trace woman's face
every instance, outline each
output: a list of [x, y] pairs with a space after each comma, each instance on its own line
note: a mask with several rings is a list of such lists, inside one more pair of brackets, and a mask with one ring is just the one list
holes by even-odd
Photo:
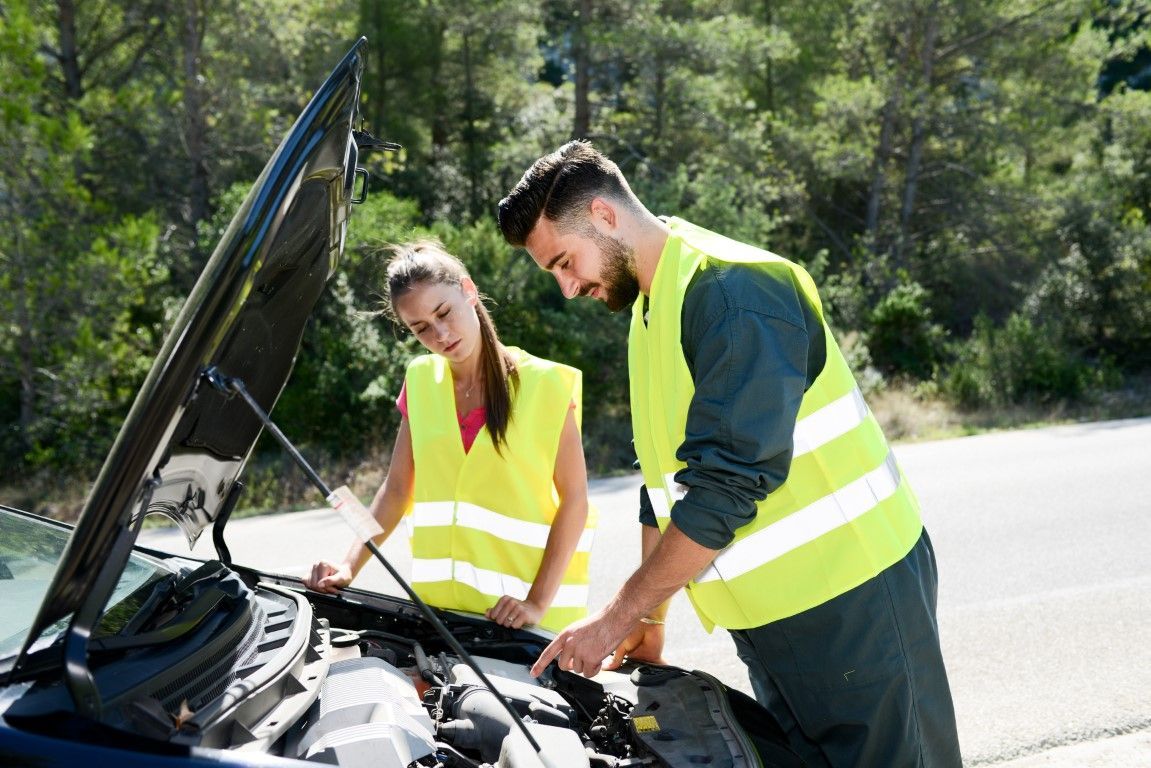
[[476, 287], [468, 277], [459, 286], [440, 283], [419, 283], [394, 300], [394, 308], [397, 314], [425, 348], [454, 362], [463, 362], [480, 351], [480, 330], [479, 319], [475, 308], [479, 298]]

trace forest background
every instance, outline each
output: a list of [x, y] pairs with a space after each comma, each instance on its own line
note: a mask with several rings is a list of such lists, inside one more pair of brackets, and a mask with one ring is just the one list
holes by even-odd
[[[572, 137], [586, 137], [617, 161], [651, 211], [682, 217], [805, 264], [820, 285], [831, 323], [891, 437], [914, 437], [1023, 421], [1148, 412], [1151, 367], [1151, 2], [1124, 0], [426, 0], [0, 0], [0, 484], [7, 502], [66, 518], [75, 513], [174, 316], [243, 196], [312, 91], [360, 34], [370, 41], [362, 104], [366, 129], [405, 148], [368, 159], [370, 198], [353, 212], [344, 264], [327, 289], [274, 418], [311, 459], [370, 497], [386, 466], [404, 364], [418, 348], [411, 338], [366, 313], [377, 305], [384, 244], [431, 234], [467, 260], [506, 341], [584, 369], [585, 445], [593, 474], [624, 471], [631, 463], [626, 374], [626, 313], [611, 315], [595, 302], [564, 302], [551, 278], [503, 243], [494, 224], [494, 206], [534, 158]], [[271, 441], [263, 437], [250, 464], [249, 510], [311, 503], [304, 482]]]

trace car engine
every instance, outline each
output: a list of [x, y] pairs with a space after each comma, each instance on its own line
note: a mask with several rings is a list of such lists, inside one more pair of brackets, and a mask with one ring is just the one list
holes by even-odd
[[[753, 701], [702, 673], [661, 666], [634, 665], [589, 679], [551, 667], [537, 680], [528, 671], [549, 638], [533, 632], [507, 629], [479, 617], [437, 611], [451, 634], [496, 690], [487, 687], [476, 670], [455, 654], [416, 607], [408, 601], [353, 589], [336, 596], [304, 592], [297, 582], [222, 564], [170, 558], [171, 580], [147, 584], [122, 604], [123, 618], [107, 617], [90, 644], [91, 671], [101, 699], [100, 725], [150, 743], [224, 752], [243, 765], [246, 755], [359, 768], [574, 766], [758, 766], [763, 749], [749, 724], [764, 719]], [[29, 730], [57, 729], [72, 700], [64, 683], [44, 678], [28, 688], [3, 714], [12, 725]]]
[[724, 685], [672, 667], [634, 666], [625, 673], [608, 671], [589, 679], [550, 667], [540, 679], [531, 678], [529, 668], [546, 640], [524, 633], [515, 633], [483, 621], [448, 620], [453, 632], [497, 691], [489, 690], [474, 670], [431, 636], [414, 643], [411, 635], [371, 629], [329, 629], [332, 661], [316, 702], [284, 739], [283, 755], [347, 766], [535, 766], [541, 762], [508, 711], [497, 699], [497, 692], [535, 740], [547, 765], [608, 767], [680, 765], [759, 765], [755, 750], [737, 722]]

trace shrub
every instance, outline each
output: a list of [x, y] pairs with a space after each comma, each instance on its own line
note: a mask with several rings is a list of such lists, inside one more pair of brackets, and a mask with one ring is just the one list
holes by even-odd
[[1098, 376], [1084, 360], [1061, 344], [1060, 336], [1047, 326], [1035, 323], [1019, 313], [1012, 314], [1003, 326], [998, 328], [985, 316], [977, 316], [972, 336], [956, 348], [956, 358], [943, 377], [943, 391], [963, 407], [999, 406], [1029, 402], [1048, 402], [1073, 400], [1081, 396], [1089, 384]]
[[885, 374], [904, 374], [920, 380], [929, 379], [940, 361], [944, 347], [945, 331], [933, 321], [929, 305], [930, 293], [921, 285], [914, 282], [899, 284], [881, 300], [869, 314], [866, 340], [873, 362]]

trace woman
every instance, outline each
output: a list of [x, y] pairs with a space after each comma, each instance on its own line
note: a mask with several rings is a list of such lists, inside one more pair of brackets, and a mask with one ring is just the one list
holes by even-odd
[[[372, 503], [371, 512], [384, 530], [381, 543], [409, 511], [413, 554], [411, 586], [431, 606], [482, 613], [501, 625], [516, 628], [531, 624], [555, 631], [586, 615], [589, 553], [595, 520], [588, 508], [586, 470], [580, 435], [581, 372], [502, 344], [475, 285], [461, 262], [432, 240], [398, 246], [388, 266], [384, 311], [408, 328], [429, 352], [411, 361], [397, 404], [402, 416], [388, 474]], [[370, 557], [367, 548], [357, 541], [340, 563], [317, 562], [304, 582], [310, 589], [332, 593], [349, 584]]]

